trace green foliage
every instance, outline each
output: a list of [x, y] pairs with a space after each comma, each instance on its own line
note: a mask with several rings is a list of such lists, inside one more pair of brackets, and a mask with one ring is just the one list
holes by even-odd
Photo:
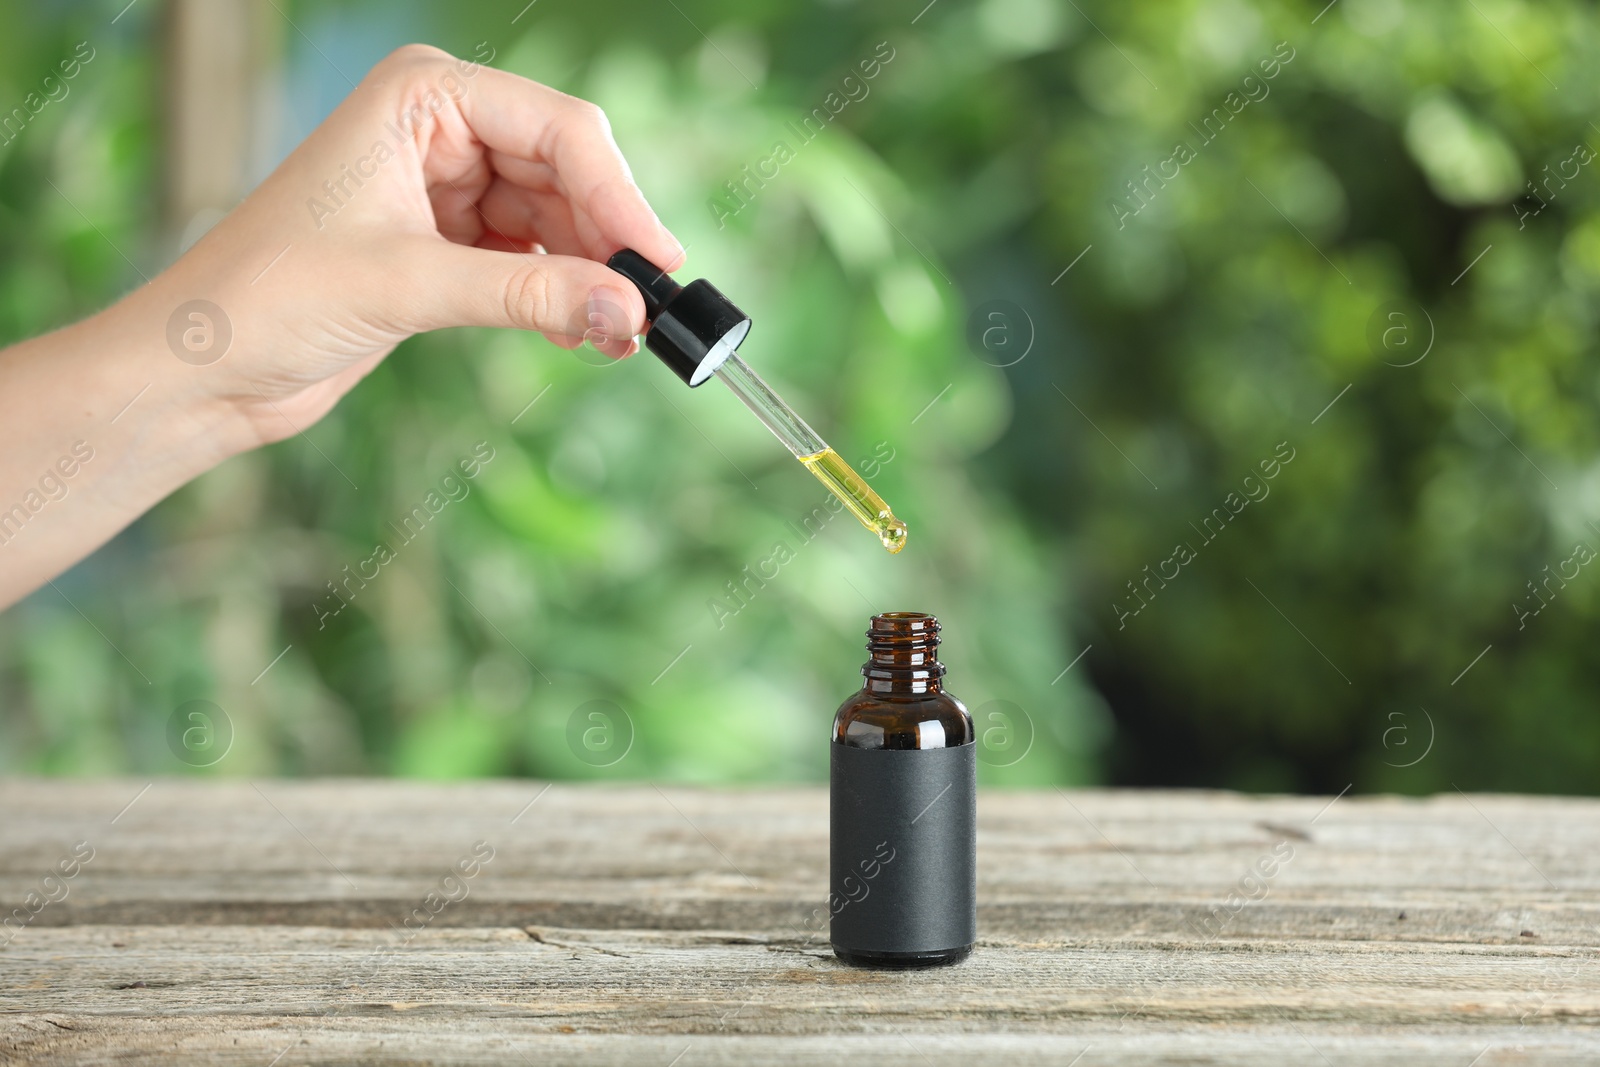
[[[1064, 264], [1090, 243], [1094, 249], [1044, 302], [1059, 318], [1060, 357], [1048, 371], [1085, 413], [1075, 413], [1045, 388], [1022, 390], [1012, 431], [990, 457], [1037, 520], [1074, 531], [1092, 676], [1119, 720], [1108, 772], [1116, 780], [1295, 790], [1501, 788], [1590, 792], [1600, 741], [1585, 635], [1600, 605], [1594, 575], [1581, 571], [1537, 617], [1521, 620], [1513, 607], [1581, 542], [1596, 547], [1593, 288], [1585, 267], [1600, 178], [1570, 161], [1576, 145], [1593, 145], [1595, 15], [1581, 4], [1436, 5], [1362, 0], [1316, 14], [1322, 5], [1197, 3], [1108, 8], [1095, 19], [1121, 53], [1090, 29], [1055, 54], [1009, 68], [1023, 101], [1054, 98], [1024, 180], [1039, 229], [1009, 235], [1038, 261]], [[1197, 528], [1282, 441], [1297, 457], [1212, 540]], [[1423, 306], [1401, 318], [1410, 349], [1374, 347], [1368, 323], [1399, 297]], [[1030, 469], [1039, 442], [1026, 426], [1063, 418], [1061, 461]], [[1142, 582], [1181, 543], [1198, 551], [1172, 582]], [[1512, 202], [1565, 160], [1540, 215], [1518, 219], [1538, 201]], [[1169, 158], [1183, 142], [1197, 158], [1147, 185], [1144, 166]], [[1018, 143], [1012, 132], [966, 146], [972, 159], [988, 159]], [[1295, 53], [1269, 80], [1258, 65], [1281, 41]], [[1237, 111], [1217, 133], [1195, 129], [1219, 105]], [[1260, 96], [1233, 109], [1230, 92]]]
[[[107, 549], [6, 617], [5, 766], [49, 771], [182, 770], [162, 741], [166, 716], [185, 699], [214, 700], [238, 731], [232, 751], [207, 773], [394, 773], [424, 776], [515, 774], [714, 780], [816, 779], [825, 775], [827, 726], [839, 701], [859, 685], [866, 619], [874, 610], [927, 609], [947, 619], [951, 686], [977, 709], [1000, 698], [1028, 709], [1039, 734], [1025, 762], [992, 771], [994, 781], [1084, 781], [1094, 776], [1098, 707], [1073, 676], [1052, 686], [1065, 660], [1063, 570], [974, 461], [1005, 430], [1012, 400], [1003, 374], [964, 351], [962, 298], [940, 265], [896, 233], [913, 198], [880, 159], [841, 123], [809, 146], [726, 227], [708, 208], [708, 193], [762, 155], [815, 89], [800, 78], [759, 93], [732, 91], [700, 47], [673, 53], [621, 41], [566, 65], [551, 58], [552, 41], [599, 38], [596, 28], [530, 21], [498, 42], [496, 64], [601, 102], [653, 203], [691, 249], [690, 274], [712, 277], [756, 319], [745, 353], [850, 461], [875, 460], [874, 484], [912, 526], [911, 548], [890, 558], [866, 530], [824, 508], [826, 492], [718, 385], [689, 392], [649, 356], [615, 364], [591, 352], [565, 353], [536, 337], [461, 329], [407, 342], [318, 427], [262, 452], [236, 458], [173, 496]], [[633, 739], [625, 757], [585, 761], [568, 742], [569, 720], [596, 699], [620, 709]], [[395, 528], [482, 441], [483, 471], [414, 539]], [[3, 165], [54, 177], [63, 164], [41, 129]], [[120, 218], [146, 174], [131, 163], [94, 201]], [[95, 98], [110, 129], [147, 120], [118, 110], [154, 104], [132, 95]], [[130, 280], [105, 259], [74, 314]], [[78, 244], [77, 227], [55, 215], [40, 245]], [[367, 583], [351, 580], [382, 542], [395, 554]], [[782, 544], [793, 558], [767, 580], [747, 577]]]
[[[852, 684], [870, 611], [920, 607], [944, 618], [952, 688], [976, 710], [1002, 699], [1026, 709], [1039, 735], [1027, 759], [985, 772], [994, 782], [1163, 782], [1290, 790], [1495, 788], [1592, 792], [1600, 673], [1584, 652], [1600, 606], [1600, 572], [1586, 566], [1529, 618], [1530, 590], [1583, 543], [1599, 549], [1593, 324], [1600, 290], [1600, 170], [1573, 162], [1575, 145], [1595, 145], [1595, 12], [1578, 3], [1178, 0], [1138, 5], [1011, 0], [870, 5], [596, 2], [583, 5], [451, 5], [428, 38], [461, 55], [487, 40], [496, 63], [605, 105], [642, 187], [690, 249], [689, 275], [710, 277], [755, 316], [748, 357], [852, 461], [893, 449], [873, 483], [912, 526], [909, 549], [892, 559], [845, 517], [802, 546], [791, 532], [823, 494], [725, 391], [685, 390], [648, 356], [608, 367], [522, 336], [463, 330], [409, 342], [309, 435], [233, 461], [172, 498], [59, 585], [127, 659], [49, 588], [0, 620], [0, 767], [56, 772], [178, 769], [161, 739], [165, 718], [181, 700], [205, 696], [228, 710], [239, 737], [215, 773], [520, 774], [725, 780], [821, 777], [827, 718]], [[156, 20], [135, 8], [65, 105], [0, 153], [0, 322], [8, 339], [66, 322], [137, 280], [110, 242], [155, 268]], [[480, 440], [496, 449], [479, 480], [323, 629], [311, 605]], [[331, 54], [377, 56], [401, 41], [392, 4], [285, 8]], [[1027, 358], [1002, 370], [974, 356], [966, 340], [970, 310], [992, 299], [1019, 305], [1037, 335]], [[29, 9], [4, 67], [10, 96], [88, 31]], [[596, 699], [624, 709], [634, 732], [626, 758], [597, 768], [567, 746], [568, 720]], [[813, 142], [792, 132], [882, 41], [895, 55]], [[731, 616], [707, 606], [787, 538], [796, 557]], [[740, 207], [723, 185], [772, 156], [782, 140], [794, 155]], [[331, 79], [322, 56], [287, 34], [290, 84]], [[1145, 580], [1189, 545], [1177, 578]], [[1281, 443], [1294, 457], [1263, 478]]]

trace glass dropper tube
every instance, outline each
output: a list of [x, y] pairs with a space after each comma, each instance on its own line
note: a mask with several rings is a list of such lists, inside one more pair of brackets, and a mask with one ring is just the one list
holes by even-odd
[[890, 553], [899, 553], [906, 543], [907, 527], [859, 475], [808, 425], [736, 354], [729, 354], [714, 372], [820, 482], [842, 502], [863, 525], [875, 534]]

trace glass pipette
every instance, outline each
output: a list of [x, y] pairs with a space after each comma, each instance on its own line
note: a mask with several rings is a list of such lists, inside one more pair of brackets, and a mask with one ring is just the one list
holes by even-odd
[[635, 284], [644, 298], [650, 324], [644, 344], [692, 388], [715, 376], [731, 389], [803, 465], [837, 497], [865, 527], [874, 533], [890, 553], [899, 553], [907, 540], [907, 527], [861, 477], [734, 352], [750, 330], [751, 320], [704, 278], [681, 287], [662, 270], [629, 248], [613, 255], [607, 264]]
[[799, 461], [841, 501], [864, 526], [875, 534], [890, 553], [898, 553], [904, 547], [907, 537], [907, 527], [869, 485], [745, 363], [735, 354], [729, 354], [714, 372], [795, 456]]

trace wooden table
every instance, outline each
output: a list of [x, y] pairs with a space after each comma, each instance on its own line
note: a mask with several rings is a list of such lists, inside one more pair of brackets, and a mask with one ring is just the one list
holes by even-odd
[[967, 964], [929, 972], [861, 971], [837, 963], [813, 914], [825, 896], [827, 800], [824, 788], [722, 789], [503, 782], [439, 785], [382, 781], [234, 782], [0, 781], [0, 901], [30, 919], [1, 930], [0, 1061], [71, 1063], [587, 1063], [655, 1067], [753, 1063], [944, 1064], [1421, 1064], [1600, 1063], [1600, 801], [1503, 796], [1260, 798], [1218, 793], [1055, 791], [982, 793], [979, 804], [979, 946]]

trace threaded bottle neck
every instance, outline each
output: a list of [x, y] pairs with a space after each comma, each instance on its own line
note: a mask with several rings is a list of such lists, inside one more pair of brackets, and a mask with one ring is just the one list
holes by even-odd
[[911, 694], [939, 691], [945, 668], [937, 658], [941, 627], [935, 616], [916, 612], [890, 612], [873, 616], [867, 635], [868, 660], [862, 668], [867, 690], [874, 693]]

